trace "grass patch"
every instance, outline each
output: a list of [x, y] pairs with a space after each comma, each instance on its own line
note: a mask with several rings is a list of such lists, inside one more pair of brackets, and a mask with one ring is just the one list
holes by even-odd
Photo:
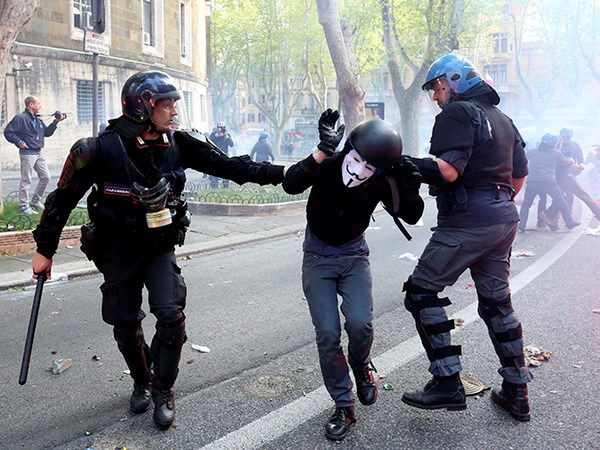
[[[40, 211], [30, 215], [26, 215], [21, 212], [19, 202], [4, 201], [4, 209], [0, 216], [0, 232], [33, 230], [39, 222], [42, 212]], [[72, 212], [67, 222], [67, 226], [76, 225], [81, 225], [89, 221], [89, 220], [86, 208], [76, 207]]]

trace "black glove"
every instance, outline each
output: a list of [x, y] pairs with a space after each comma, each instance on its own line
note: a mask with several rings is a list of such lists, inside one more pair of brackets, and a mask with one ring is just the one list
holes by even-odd
[[419, 195], [420, 186], [423, 178], [417, 166], [412, 161], [409, 156], [403, 155], [401, 158], [400, 164], [396, 165], [393, 170], [395, 178], [398, 184], [400, 191], [400, 195], [410, 197], [415, 195]]
[[335, 125], [340, 116], [339, 111], [333, 110], [329, 108], [321, 114], [318, 124], [318, 128], [320, 141], [316, 147], [328, 156], [332, 156], [336, 150], [344, 135], [345, 125], [340, 125], [336, 131]]

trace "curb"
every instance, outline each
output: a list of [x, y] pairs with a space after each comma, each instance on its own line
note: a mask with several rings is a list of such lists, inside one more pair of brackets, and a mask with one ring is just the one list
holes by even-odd
[[[183, 258], [197, 254], [236, 248], [258, 242], [283, 238], [291, 235], [295, 236], [304, 231], [305, 221], [295, 224], [247, 234], [234, 233], [205, 242], [186, 245], [176, 248], [175, 253], [177, 258]], [[84, 260], [53, 266], [52, 271], [53, 276], [51, 282], [65, 281], [69, 279], [98, 274], [98, 270], [92, 262]], [[14, 272], [0, 277], [8, 279], [0, 282], [0, 291], [12, 288], [25, 287], [37, 283], [26, 272]]]

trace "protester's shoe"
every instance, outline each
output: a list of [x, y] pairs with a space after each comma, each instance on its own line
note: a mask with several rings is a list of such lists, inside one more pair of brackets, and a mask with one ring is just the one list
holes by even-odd
[[336, 407], [335, 411], [331, 416], [328, 423], [325, 426], [325, 435], [329, 440], [339, 441], [343, 440], [349, 432], [351, 426], [356, 422], [356, 418], [354, 414], [354, 406], [347, 407]]
[[44, 204], [39, 201], [37, 202], [31, 202], [30, 204], [30, 208], [35, 211], [43, 211], [44, 209]]
[[498, 405], [508, 411], [512, 417], [519, 421], [530, 421], [530, 409], [528, 393], [528, 389], [526, 384], [512, 384], [503, 379], [502, 390], [493, 389], [491, 395], [492, 400]]
[[378, 394], [378, 389], [372, 372], [376, 370], [371, 362], [360, 371], [355, 371], [354, 375], [356, 383], [357, 395], [360, 402], [364, 405], [371, 405], [376, 402]]
[[568, 225], [565, 226], [570, 230], [575, 228], [580, 225], [580, 222], [575, 222], [575, 221], [573, 222]]
[[28, 206], [26, 207], [22, 207], [21, 210], [21, 214], [29, 215], [33, 215], [37, 213]]
[[439, 377], [435, 376], [425, 385], [424, 389], [412, 392], [405, 392], [402, 397], [402, 401], [411, 406], [428, 410], [445, 408], [450, 411], [458, 411], [466, 409], [466, 398], [464, 389], [458, 373], [448, 377]]
[[537, 222], [537, 228], [543, 228], [546, 226], [550, 227], [550, 221], [547, 216], [544, 212], [540, 212], [538, 215]]
[[138, 414], [144, 413], [149, 408], [151, 401], [151, 384], [146, 384], [140, 385], [134, 384], [134, 389], [132, 394], [130, 398], [130, 409], [133, 413]]
[[155, 405], [153, 416], [153, 420], [156, 426], [163, 429], [169, 428], [172, 424], [174, 420], [175, 414], [174, 395], [172, 390], [161, 390], [154, 388], [152, 391], [152, 398]]

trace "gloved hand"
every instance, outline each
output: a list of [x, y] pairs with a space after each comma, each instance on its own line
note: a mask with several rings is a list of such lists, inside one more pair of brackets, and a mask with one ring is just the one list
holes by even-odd
[[320, 141], [316, 147], [328, 156], [332, 156], [336, 150], [344, 135], [345, 125], [340, 125], [336, 131], [335, 125], [340, 116], [339, 111], [328, 108], [328, 109], [321, 114], [318, 124], [318, 128]]
[[395, 166], [393, 170], [394, 174], [393, 174], [398, 184], [401, 195], [409, 196], [418, 195], [421, 183], [423, 178], [417, 166], [412, 161], [409, 156], [403, 155], [399, 164]]

